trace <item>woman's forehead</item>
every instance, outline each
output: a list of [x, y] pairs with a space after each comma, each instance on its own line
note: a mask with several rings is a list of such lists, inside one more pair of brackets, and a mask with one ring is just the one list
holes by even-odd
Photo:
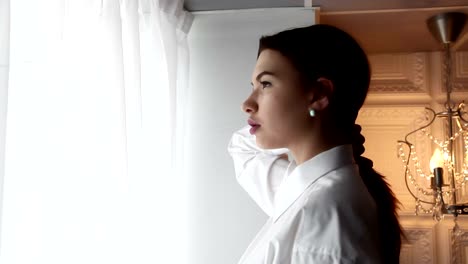
[[269, 49], [265, 49], [259, 54], [252, 76], [252, 80], [254, 80], [261, 74], [264, 72], [274, 73], [271, 75], [283, 76], [281, 75], [293, 74], [295, 71], [295, 69], [290, 61], [283, 55], [279, 52], [274, 50]]

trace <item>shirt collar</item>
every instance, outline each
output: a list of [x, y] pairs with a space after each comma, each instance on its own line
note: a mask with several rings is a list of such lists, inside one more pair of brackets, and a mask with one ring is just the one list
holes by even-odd
[[329, 172], [346, 165], [354, 163], [352, 147], [351, 145], [341, 145], [320, 153], [312, 158], [296, 167], [294, 161], [290, 165], [287, 172], [291, 171], [290, 175], [286, 175], [286, 176], [275, 196], [275, 200], [273, 216], [273, 220], [276, 222], [279, 217], [292, 205], [307, 188], [317, 180]]

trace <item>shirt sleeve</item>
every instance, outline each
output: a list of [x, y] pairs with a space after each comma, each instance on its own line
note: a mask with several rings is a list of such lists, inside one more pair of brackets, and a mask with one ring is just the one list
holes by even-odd
[[273, 205], [275, 192], [281, 183], [283, 179], [289, 163], [286, 159], [281, 159], [280, 155], [288, 153], [288, 149], [270, 149], [266, 150], [258, 147], [255, 142], [255, 137], [249, 133], [249, 126], [247, 126], [234, 133], [228, 146], [228, 150], [233, 160], [236, 174], [236, 178], [238, 182], [251, 197], [261, 208], [267, 215], [271, 216], [273, 212]]
[[291, 264], [308, 264], [312, 263], [329, 264], [355, 264], [358, 262], [353, 261], [353, 260], [342, 257], [336, 255], [332, 255], [321, 253], [307, 252], [299, 251], [295, 251], [292, 256], [291, 260]]

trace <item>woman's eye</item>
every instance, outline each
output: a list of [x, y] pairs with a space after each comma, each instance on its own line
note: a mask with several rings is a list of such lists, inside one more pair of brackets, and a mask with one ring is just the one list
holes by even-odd
[[271, 86], [271, 83], [267, 81], [262, 81], [263, 82], [260, 82], [261, 85], [263, 89], [264, 88]]

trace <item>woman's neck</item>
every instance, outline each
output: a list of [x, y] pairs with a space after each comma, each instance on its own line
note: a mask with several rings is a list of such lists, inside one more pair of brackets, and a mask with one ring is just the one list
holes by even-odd
[[294, 158], [297, 165], [299, 165], [321, 153], [337, 146], [345, 144], [345, 142], [342, 138], [335, 133], [331, 132], [322, 132], [320, 131], [315, 133], [307, 133], [301, 137], [297, 137], [295, 141], [291, 144], [288, 147], [292, 154]]

